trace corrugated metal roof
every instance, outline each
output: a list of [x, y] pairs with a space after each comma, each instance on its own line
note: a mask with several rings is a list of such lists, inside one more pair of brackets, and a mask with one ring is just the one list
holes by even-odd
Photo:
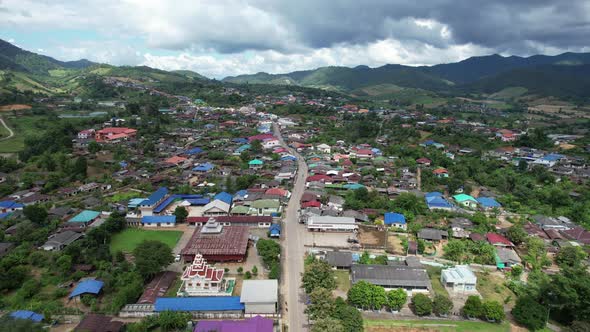
[[161, 187], [157, 190], [139, 205], [146, 206], [150, 206], [154, 205], [165, 197], [168, 193], [168, 189], [165, 187]]
[[79, 222], [86, 223], [91, 221], [98, 217], [101, 213], [97, 211], [85, 210], [76, 215], [67, 222]]
[[269, 303], [278, 301], [278, 281], [273, 279], [269, 280], [244, 280], [242, 286], [240, 301], [243, 303]]
[[23, 310], [19, 310], [11, 313], [10, 316], [16, 319], [25, 319], [30, 320], [36, 322], [41, 322], [44, 318], [43, 314], [38, 314], [32, 311]]
[[367, 265], [353, 264], [351, 268], [352, 281], [353, 285], [359, 281], [363, 280], [376, 285], [404, 287], [431, 287], [431, 282], [425, 269], [407, 267], [383, 265]]
[[104, 282], [97, 280], [93, 279], [89, 279], [87, 280], [81, 281], [72, 292], [69, 296], [70, 299], [77, 296], [87, 293], [95, 294], [99, 294], [104, 284]]
[[170, 216], [143, 216], [141, 222], [150, 224], [155, 223], [176, 223], [176, 216], [172, 215]]
[[168, 311], [233, 311], [244, 310], [244, 305], [240, 301], [240, 297], [236, 296], [205, 296], [201, 297], [189, 297], [167, 298], [157, 298], [155, 302], [155, 312]]

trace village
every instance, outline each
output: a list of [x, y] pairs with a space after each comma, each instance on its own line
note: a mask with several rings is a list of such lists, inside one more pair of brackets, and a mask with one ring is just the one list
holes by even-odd
[[[489, 171], [511, 168], [583, 187], [590, 176], [587, 159], [567, 153], [578, 136], [564, 134], [547, 136], [550, 146], [537, 148], [516, 145], [528, 131], [493, 127], [480, 122], [430, 114], [430, 110], [370, 110], [331, 99], [312, 99], [300, 96], [259, 97], [250, 105], [236, 108], [210, 107], [201, 101], [154, 91], [149, 92], [176, 101], [174, 106], [154, 110], [159, 118], [171, 124], [157, 130], [143, 115], [114, 116], [78, 131], [72, 139], [71, 159], [84, 160], [84, 179], [48, 187], [48, 178], [32, 181], [30, 187], [10, 193], [0, 202], [3, 237], [0, 247], [1, 256], [16, 255], [19, 243], [39, 243], [31, 249], [39, 260], [62, 260], [63, 270], [59, 283], [35, 286], [37, 291], [52, 289], [56, 309], [30, 306], [10, 312], [10, 316], [38, 322], [53, 321], [55, 331], [121, 331], [125, 325], [170, 312], [187, 314], [195, 322], [194, 331], [228, 330], [235, 325], [242, 331], [303, 331], [313, 325], [303, 308], [314, 306], [312, 292], [304, 292], [300, 272], [306, 276], [310, 259], [330, 266], [336, 285], [330, 294], [344, 298], [368, 321], [415, 319], [432, 315], [450, 321], [481, 319], [484, 324], [501, 324], [517, 303], [514, 288], [535, 272], [558, 274], [563, 253], [573, 251], [586, 261], [590, 232], [571, 218], [546, 209], [524, 209], [511, 194], [513, 190], [490, 175], [476, 184], [474, 171], [461, 169], [468, 163], [491, 164]], [[115, 275], [140, 260], [136, 251], [146, 241], [158, 241], [168, 246], [170, 259], [148, 274], [136, 293], [126, 295]], [[372, 141], [356, 142], [337, 136], [326, 138], [326, 120], [334, 130], [363, 121], [365, 115], [383, 123]], [[359, 303], [352, 295], [367, 283], [388, 292], [403, 290], [406, 295], [398, 305]], [[275, 108], [293, 104], [308, 107], [328, 107], [333, 115], [307, 117], [274, 113]], [[75, 253], [97, 241], [106, 243], [106, 253], [94, 252], [95, 257], [113, 257], [117, 262], [112, 270]], [[447, 143], [444, 138], [460, 131], [471, 133], [491, 147], [483, 151], [472, 144]], [[476, 297], [493, 315], [464, 314]], [[420, 293], [438, 310], [419, 311], [414, 301]], [[382, 127], [386, 126], [417, 135], [410, 144]], [[146, 90], [144, 85], [108, 78], [106, 84]], [[34, 273], [50, 274], [52, 267], [32, 262]], [[563, 200], [575, 200], [585, 194], [572, 189]], [[27, 303], [30, 298], [15, 294], [11, 301]], [[11, 181], [11, 174], [1, 174], [0, 182]], [[41, 233], [39, 225], [51, 225], [49, 232]], [[109, 306], [114, 298], [121, 302], [119, 307]]]

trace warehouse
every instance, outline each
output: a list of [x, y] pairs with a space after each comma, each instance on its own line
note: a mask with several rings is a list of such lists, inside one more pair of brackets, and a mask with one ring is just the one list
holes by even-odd
[[307, 229], [310, 231], [317, 231], [324, 232], [328, 231], [333, 232], [355, 232], [358, 230], [358, 226], [355, 223], [355, 219], [351, 217], [345, 217], [323, 216], [312, 215], [307, 218]]

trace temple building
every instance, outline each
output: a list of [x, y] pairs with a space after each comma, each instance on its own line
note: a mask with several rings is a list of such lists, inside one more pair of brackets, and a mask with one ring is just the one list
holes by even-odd
[[191, 265], [187, 267], [181, 277], [182, 284], [178, 291], [177, 295], [182, 297], [189, 296], [231, 296], [235, 285], [235, 278], [225, 279], [224, 276], [225, 271], [214, 267], [208, 264], [201, 254], [196, 254], [194, 259]]

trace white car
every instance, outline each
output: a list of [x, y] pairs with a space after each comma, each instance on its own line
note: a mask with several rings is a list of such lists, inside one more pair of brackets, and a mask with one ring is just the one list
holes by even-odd
[[176, 262], [180, 262], [181, 259], [181, 255], [179, 254], [178, 253], [175, 257], [174, 261]]

